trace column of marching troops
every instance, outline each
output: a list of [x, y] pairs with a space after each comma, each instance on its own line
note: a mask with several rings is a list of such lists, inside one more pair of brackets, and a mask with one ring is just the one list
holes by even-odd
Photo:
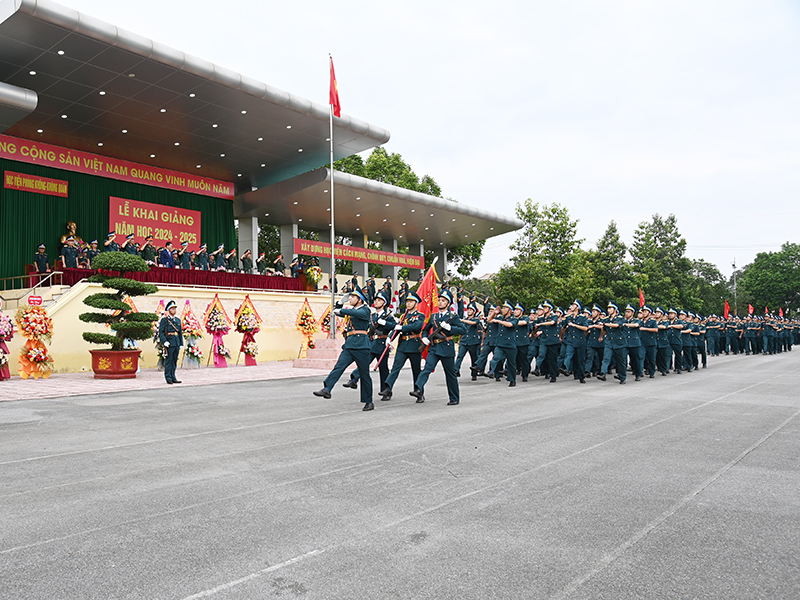
[[[344, 387], [360, 390], [364, 411], [374, 410], [370, 364], [375, 361], [379, 376], [381, 401], [390, 401], [400, 372], [407, 361], [411, 365], [413, 388], [409, 393], [419, 403], [425, 402], [425, 385], [438, 364], [444, 372], [450, 406], [460, 404], [459, 379], [464, 358], [470, 357], [469, 377], [474, 382], [481, 376], [500, 381], [505, 377], [510, 387], [516, 387], [518, 378], [527, 383], [532, 375], [554, 384], [562, 374], [582, 383], [591, 378], [606, 382], [609, 376], [625, 385], [629, 371], [635, 380], [685, 373], [707, 367], [708, 357], [723, 354], [772, 355], [791, 350], [800, 340], [800, 321], [770, 314], [722, 317], [715, 315], [706, 316], [672, 308], [626, 305], [622, 310], [612, 301], [604, 308], [597, 305], [583, 307], [577, 299], [565, 311], [546, 300], [528, 313], [520, 303], [490, 304], [488, 297], [480, 310], [473, 294], [467, 303], [446, 289], [439, 294], [438, 311], [427, 318], [417, 309], [421, 299], [413, 292], [405, 291], [405, 312], [398, 316], [389, 308], [391, 295], [382, 290], [376, 293], [371, 308], [367, 294], [355, 284], [346, 305], [333, 311], [345, 320], [343, 348], [336, 365], [315, 396], [330, 398], [332, 389], [350, 364], [357, 363]], [[399, 343], [390, 369], [387, 349], [396, 339]], [[423, 351], [428, 354], [422, 367]]]

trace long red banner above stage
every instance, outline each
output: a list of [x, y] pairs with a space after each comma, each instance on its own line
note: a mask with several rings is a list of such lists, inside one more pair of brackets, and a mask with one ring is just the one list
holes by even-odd
[[[424, 269], [424, 257], [348, 246], [340, 245], [335, 245], [335, 259], [386, 265], [416, 269]], [[317, 241], [301, 239], [294, 239], [294, 254], [299, 254], [329, 258], [331, 254], [331, 244]]]
[[234, 196], [234, 187], [232, 183], [108, 157], [85, 152], [8, 136], [0, 135], [0, 157], [12, 160], [135, 183], [208, 196], [232, 200]]

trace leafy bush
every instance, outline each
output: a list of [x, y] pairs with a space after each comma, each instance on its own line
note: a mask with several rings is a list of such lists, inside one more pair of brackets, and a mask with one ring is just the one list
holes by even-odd
[[125, 274], [135, 272], [147, 272], [150, 268], [141, 257], [121, 252], [104, 252], [95, 257], [92, 263], [92, 268], [97, 269], [99, 273], [89, 278], [91, 282], [100, 283], [106, 288], [116, 290], [116, 293], [99, 293], [88, 296], [83, 302], [90, 307], [111, 312], [87, 312], [78, 316], [83, 322], [108, 324], [114, 333], [84, 332], [83, 337], [87, 342], [97, 344], [109, 344], [112, 350], [122, 350], [124, 339], [143, 340], [150, 338], [152, 334], [152, 323], [158, 319], [155, 313], [141, 313], [131, 312], [131, 307], [122, 300], [127, 296], [140, 296], [152, 294], [158, 291], [157, 286], [127, 278]]

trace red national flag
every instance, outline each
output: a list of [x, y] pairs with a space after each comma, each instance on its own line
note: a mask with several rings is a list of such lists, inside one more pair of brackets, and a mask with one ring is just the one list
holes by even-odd
[[644, 294], [641, 288], [639, 288], [639, 294], [640, 308], [644, 306], [645, 304], [645, 299]]
[[729, 304], [727, 300], [725, 300], [724, 309], [724, 318], [727, 320], [729, 318], [730, 310]]
[[753, 304], [748, 304], [748, 314], [753, 314], [754, 312], [754, 307], [751, 305]]
[[330, 63], [331, 61], [330, 82], [330, 98], [329, 102], [333, 109], [334, 116], [341, 117], [341, 108], [338, 90], [338, 87], [335, 75], [333, 62], [331, 56]]
[[767, 306], [765, 306], [765, 314], [769, 314], [769, 311]]
[[779, 308], [779, 315], [781, 318], [785, 315], [783, 315], [783, 311], [782, 308]]

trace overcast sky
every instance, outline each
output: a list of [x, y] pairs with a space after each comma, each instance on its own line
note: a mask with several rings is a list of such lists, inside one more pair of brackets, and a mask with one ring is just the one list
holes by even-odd
[[[387, 150], [402, 154], [418, 175], [431, 174], [449, 198], [510, 216], [524, 199], [564, 204], [579, 221], [579, 235], [591, 249], [613, 218], [628, 243], [637, 224], [656, 212], [676, 215], [691, 258], [706, 258], [728, 276], [733, 259], [742, 267], [759, 252], [777, 250], [784, 241], [798, 242], [800, 207], [800, 2], [789, 0], [552, 1], [362, 2], [305, 0], [301, 2], [140, 0], [134, 3], [103, 0], [61, 0], [67, 6], [320, 103], [328, 103], [328, 52], [334, 57], [343, 112], [392, 131]], [[508, 258], [513, 234], [490, 239], [475, 275], [497, 270]]]

